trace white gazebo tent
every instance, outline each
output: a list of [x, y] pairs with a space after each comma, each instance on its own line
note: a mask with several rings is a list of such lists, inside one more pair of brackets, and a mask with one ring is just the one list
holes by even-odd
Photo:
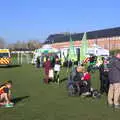
[[95, 44], [90, 48], [88, 48], [88, 54], [92, 54], [98, 56], [109, 56], [109, 50], [103, 48]]

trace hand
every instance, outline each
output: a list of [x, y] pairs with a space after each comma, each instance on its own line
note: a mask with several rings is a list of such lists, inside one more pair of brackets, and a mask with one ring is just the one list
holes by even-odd
[[108, 72], [110, 70], [104, 70], [104, 72]]
[[84, 77], [82, 77], [81, 80], [84, 80]]

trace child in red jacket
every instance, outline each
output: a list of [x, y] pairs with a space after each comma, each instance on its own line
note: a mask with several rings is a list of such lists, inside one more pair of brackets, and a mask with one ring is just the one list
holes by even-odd
[[90, 81], [91, 80], [91, 76], [89, 72], [85, 71], [84, 73], [83, 80], [88, 81]]
[[86, 70], [84, 70], [83, 73], [84, 75], [82, 79], [84, 82], [85, 83], [84, 92], [86, 95], [90, 93], [91, 87], [91, 74]]

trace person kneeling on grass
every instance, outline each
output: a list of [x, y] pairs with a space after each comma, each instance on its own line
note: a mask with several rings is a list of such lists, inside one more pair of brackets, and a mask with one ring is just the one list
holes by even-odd
[[81, 89], [80, 91], [81, 87], [80, 89], [81, 83], [81, 79], [83, 76], [83, 71], [84, 67], [80, 66], [78, 66], [72, 70], [70, 76], [68, 78], [68, 89], [70, 85], [71, 87], [71, 83], [74, 87], [75, 89], [76, 87], [75, 93], [76, 91], [75, 95], [77, 93], [79, 96], [80, 94]]
[[9, 107], [13, 107], [13, 103], [11, 101], [11, 90], [10, 90], [12, 87], [12, 81], [6, 81], [8, 82], [4, 82], [6, 83], [0, 86], [0, 105], [2, 106]]

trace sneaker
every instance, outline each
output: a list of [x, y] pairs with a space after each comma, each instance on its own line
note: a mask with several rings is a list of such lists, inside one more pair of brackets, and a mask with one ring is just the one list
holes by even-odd
[[120, 105], [114, 105], [115, 110], [116, 109], [120, 109]]
[[13, 105], [15, 104], [12, 102], [8, 104]]
[[14, 107], [13, 104], [6, 104], [5, 107], [7, 108]]
[[81, 94], [84, 96], [87, 96], [91, 94], [90, 92], [86, 92]]
[[115, 106], [112, 104], [108, 104], [108, 108], [109, 107], [111, 108]]
[[2, 103], [0, 103], [0, 107], [4, 106], [4, 104]]

